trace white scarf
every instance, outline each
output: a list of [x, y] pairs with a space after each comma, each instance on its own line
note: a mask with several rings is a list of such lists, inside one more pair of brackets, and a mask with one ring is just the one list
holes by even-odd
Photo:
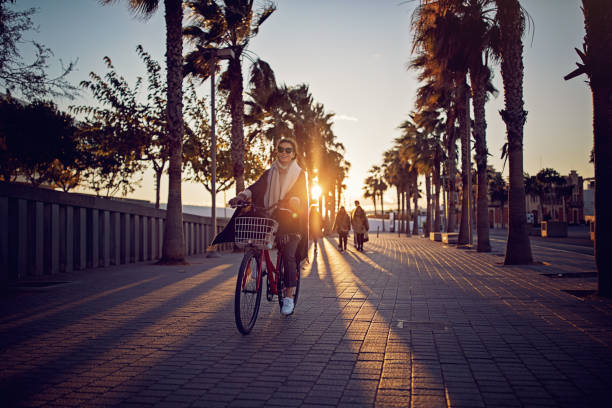
[[[264, 205], [268, 208], [272, 207], [285, 197], [287, 193], [293, 186], [297, 180], [301, 172], [301, 169], [295, 160], [293, 160], [285, 169], [277, 160], [272, 164], [268, 174], [267, 187], [264, 198]], [[281, 184], [280, 170], [286, 171]]]

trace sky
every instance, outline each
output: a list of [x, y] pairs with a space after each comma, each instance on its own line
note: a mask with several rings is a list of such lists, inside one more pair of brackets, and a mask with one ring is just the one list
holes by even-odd
[[[307, 83], [314, 99], [325, 106], [326, 111], [335, 113], [334, 132], [346, 148], [345, 158], [352, 164], [347, 183], [346, 203], [358, 199], [370, 206], [362, 197], [362, 186], [369, 167], [382, 163], [382, 153], [392, 147], [394, 139], [400, 135], [398, 128], [413, 108], [417, 87], [416, 72], [406, 70], [412, 55], [410, 21], [416, 2], [399, 0], [276, 0], [277, 9], [263, 25], [249, 47], [251, 57], [266, 60], [274, 71], [278, 83], [290, 86]], [[575, 169], [583, 177], [593, 177], [593, 166], [588, 161], [592, 143], [592, 111], [591, 94], [583, 76], [566, 82], [562, 77], [572, 71], [578, 58], [573, 48], [581, 48], [584, 35], [584, 23], [579, 0], [521, 0], [533, 23], [524, 38], [524, 100], [528, 115], [524, 130], [524, 170], [533, 175], [543, 168], [552, 167], [564, 175]], [[106, 73], [103, 56], [109, 56], [118, 71], [134, 84], [137, 76], [145, 73], [135, 49], [140, 44], [159, 61], [163, 61], [165, 52], [165, 28], [162, 8], [149, 20], [136, 19], [127, 9], [125, 0], [104, 7], [96, 0], [18, 0], [16, 8], [37, 7], [33, 20], [39, 28], [37, 33], [29, 33], [25, 38], [38, 40], [53, 50], [56, 59], [51, 62], [51, 72], [58, 70], [60, 58], [64, 63], [78, 59], [76, 70], [68, 79], [75, 84], [88, 77], [89, 72]], [[506, 137], [505, 127], [498, 113], [503, 107], [503, 87], [499, 67], [495, 67], [494, 84], [500, 93], [487, 104], [487, 143], [490, 154], [489, 163], [499, 170], [505, 165], [499, 156]], [[210, 205], [211, 195], [199, 184], [183, 183], [183, 204]], [[130, 197], [155, 201], [153, 172], [145, 174], [141, 185]], [[90, 95], [84, 93], [74, 101], [57, 101], [60, 107], [93, 103]], [[395, 191], [389, 190], [385, 197], [385, 207], [395, 207]], [[232, 190], [218, 196], [217, 203], [224, 203], [234, 195]], [[167, 177], [162, 185], [162, 203], [167, 196]], [[206, 95], [211, 86], [204, 82], [201, 92]], [[246, 71], [250, 61], [244, 59]]]

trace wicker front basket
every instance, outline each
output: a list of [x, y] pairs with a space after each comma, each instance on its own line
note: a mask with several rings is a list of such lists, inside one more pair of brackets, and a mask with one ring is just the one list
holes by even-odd
[[278, 229], [278, 222], [274, 219], [258, 217], [238, 217], [235, 221], [235, 243], [238, 247], [243, 248], [248, 246], [252, 246], [261, 249], [272, 249], [274, 243], [275, 235]]

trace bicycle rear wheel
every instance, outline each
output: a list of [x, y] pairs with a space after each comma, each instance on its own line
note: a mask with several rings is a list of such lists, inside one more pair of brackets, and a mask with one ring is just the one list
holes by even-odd
[[260, 306], [262, 287], [261, 283], [262, 277], [258, 272], [259, 268], [259, 251], [255, 249], [251, 248], [245, 254], [242, 261], [237, 278], [235, 296], [235, 303], [234, 308], [236, 325], [239, 331], [243, 334], [249, 334], [253, 327], [257, 319], [258, 311]]

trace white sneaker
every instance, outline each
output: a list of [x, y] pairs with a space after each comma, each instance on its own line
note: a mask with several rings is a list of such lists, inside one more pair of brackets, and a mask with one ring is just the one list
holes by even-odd
[[281, 309], [281, 314], [285, 315], [286, 316], [291, 315], [294, 311], [294, 303], [293, 298], [287, 297], [286, 296], [283, 300], [283, 305]]

